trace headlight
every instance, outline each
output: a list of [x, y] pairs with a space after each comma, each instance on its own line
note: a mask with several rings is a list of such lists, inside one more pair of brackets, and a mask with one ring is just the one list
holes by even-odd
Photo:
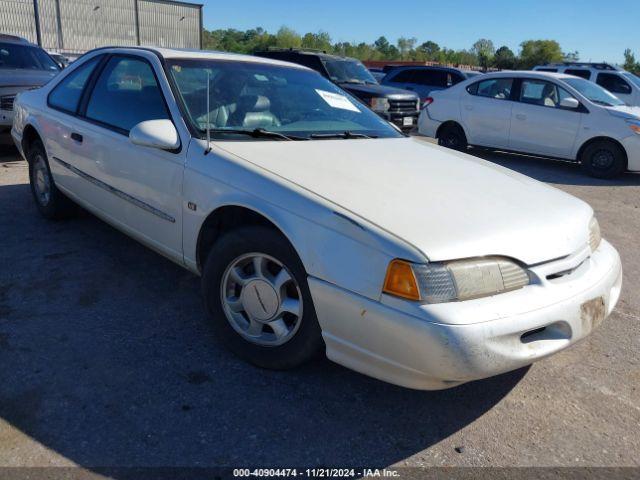
[[595, 216], [593, 216], [589, 224], [589, 244], [592, 252], [595, 252], [599, 246], [602, 240], [600, 227], [598, 222]]
[[392, 295], [416, 301], [424, 301], [428, 303], [438, 303], [467, 300], [497, 294], [522, 288], [530, 283], [530, 277], [526, 270], [508, 259], [491, 257], [425, 264], [414, 264], [401, 260], [394, 260], [390, 263], [384, 285], [383, 292]]
[[373, 98], [370, 100], [370, 104], [373, 111], [381, 113], [387, 112], [390, 108], [390, 104], [387, 98]]
[[640, 121], [627, 120], [627, 123], [629, 126], [635, 133], [640, 135]]

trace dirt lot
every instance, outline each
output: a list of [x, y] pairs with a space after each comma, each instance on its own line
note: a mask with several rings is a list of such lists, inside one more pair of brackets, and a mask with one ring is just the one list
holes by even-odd
[[80, 465], [90, 470], [98, 466], [179, 466], [242, 465], [265, 466], [320, 465], [383, 467], [391, 465], [432, 466], [640, 466], [640, 175], [627, 175], [616, 181], [596, 181], [585, 177], [574, 165], [497, 153], [478, 153], [483, 157], [561, 188], [589, 202], [596, 210], [605, 237], [621, 251], [625, 273], [622, 299], [613, 315], [587, 340], [530, 368], [441, 392], [418, 392], [391, 386], [350, 371], [325, 360], [289, 373], [260, 371], [239, 361], [214, 340], [205, 320], [199, 296], [199, 279], [88, 214], [57, 224], [40, 219], [30, 197], [26, 165], [4, 138], [0, 156], [0, 466]]

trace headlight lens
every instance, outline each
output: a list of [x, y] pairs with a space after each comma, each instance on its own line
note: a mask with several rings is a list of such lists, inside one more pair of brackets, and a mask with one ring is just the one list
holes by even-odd
[[599, 246], [602, 240], [600, 227], [598, 222], [595, 216], [593, 216], [589, 224], [589, 243], [591, 251], [595, 252]]
[[[473, 299], [497, 294], [521, 288], [530, 283], [530, 277], [526, 270], [510, 260], [499, 258], [479, 258], [426, 264], [413, 264], [395, 259], [392, 264], [399, 262], [403, 265], [402, 283], [390, 280], [391, 265], [387, 273], [384, 292], [393, 295], [413, 300], [420, 300], [430, 303], [440, 303]], [[411, 285], [411, 277], [415, 279]], [[402, 290], [399, 285], [405, 286]]]
[[386, 112], [390, 109], [390, 104], [387, 98], [372, 98], [370, 102], [371, 107], [373, 111], [381, 113]]
[[627, 122], [629, 126], [635, 133], [640, 135], [640, 121], [638, 121], [628, 120]]

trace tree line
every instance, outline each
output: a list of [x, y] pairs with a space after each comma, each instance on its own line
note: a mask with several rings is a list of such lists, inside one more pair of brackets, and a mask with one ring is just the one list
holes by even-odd
[[[420, 42], [414, 37], [400, 37], [395, 44], [382, 35], [373, 43], [334, 42], [328, 32], [307, 33], [302, 35], [288, 27], [282, 27], [275, 33], [268, 32], [261, 27], [244, 31], [233, 29], [203, 30], [203, 45], [205, 49], [226, 51], [249, 54], [270, 48], [302, 48], [319, 50], [335, 54], [357, 58], [361, 60], [437, 62], [443, 64], [466, 65], [484, 68], [511, 69], [529, 69], [536, 65], [554, 62], [580, 60], [578, 51], [564, 52], [556, 40], [527, 40], [522, 42], [517, 54], [506, 46], [496, 47], [490, 39], [479, 39], [468, 49], [450, 49], [431, 41]], [[640, 71], [640, 67], [631, 51], [627, 50], [625, 54], [625, 67], [632, 71]]]

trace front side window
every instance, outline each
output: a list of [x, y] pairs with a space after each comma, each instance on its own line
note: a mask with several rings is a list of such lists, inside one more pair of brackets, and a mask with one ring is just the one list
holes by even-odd
[[469, 93], [483, 97], [505, 100], [510, 98], [513, 84], [513, 78], [493, 78], [479, 82], [468, 88]]
[[541, 80], [523, 79], [520, 96], [520, 102], [535, 105], [556, 108], [560, 108], [562, 100], [573, 97], [565, 90], [550, 82]]
[[604, 88], [609, 91], [615, 94], [631, 94], [632, 92], [631, 86], [619, 75], [615, 74], [607, 73], [599, 73], [597, 78], [596, 83]]
[[579, 78], [565, 78], [563, 81], [578, 91], [582, 95], [592, 102], [604, 106], [620, 106], [625, 104], [614, 95], [600, 86], [592, 82]]
[[93, 58], [77, 68], [64, 78], [52, 91], [49, 96], [49, 106], [71, 113], [75, 113], [78, 107], [85, 86], [91, 74], [102, 57], [98, 56]]
[[575, 76], [589, 80], [591, 76], [591, 74], [589, 70], [583, 69], [566, 69], [564, 73], [568, 75], [572, 75]]
[[[287, 135], [312, 139], [322, 135], [341, 134], [348, 132], [374, 137], [401, 137], [400, 133], [353, 97], [325, 78], [315, 72], [300, 68], [261, 63], [215, 60], [176, 59], [168, 62], [169, 72], [177, 89], [176, 96], [181, 99], [186, 119], [204, 138], [207, 127], [212, 129], [212, 138], [253, 141], [257, 138], [232, 132], [231, 130], [253, 131], [259, 128]], [[209, 82], [209, 100], [207, 103], [207, 82]]]
[[27, 45], [16, 44], [12, 43], [0, 42], [0, 69], [13, 69], [40, 70], [56, 72], [60, 70], [59, 66], [55, 62], [45, 51], [38, 47]]
[[627, 80], [636, 85], [636, 87], [640, 88], [640, 77], [634, 74], [629, 72], [627, 72], [623, 73], [623, 75]]
[[142, 121], [160, 119], [169, 119], [163, 96], [150, 64], [144, 60], [138, 58], [114, 56], [107, 62], [97, 81], [87, 105], [86, 117], [116, 129], [122, 132], [127, 132], [134, 126]]

